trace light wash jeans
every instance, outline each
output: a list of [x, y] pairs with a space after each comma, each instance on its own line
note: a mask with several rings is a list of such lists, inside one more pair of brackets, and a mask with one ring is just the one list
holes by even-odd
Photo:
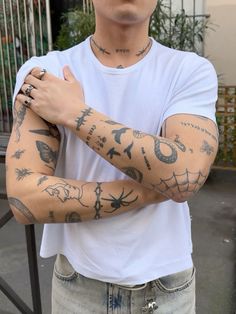
[[72, 267], [64, 255], [58, 255], [55, 263], [52, 287], [52, 314], [141, 314], [145, 313], [164, 314], [195, 314], [195, 269], [190, 269], [171, 275], [157, 279], [146, 284], [129, 288], [99, 281], [87, 278], [77, 273]]

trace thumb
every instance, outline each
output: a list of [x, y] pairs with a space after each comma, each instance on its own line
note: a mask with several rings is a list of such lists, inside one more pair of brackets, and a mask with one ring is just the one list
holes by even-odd
[[70, 66], [66, 66], [63, 68], [63, 72], [64, 78], [66, 81], [72, 82], [76, 81], [76, 79], [72, 72], [71, 71], [69, 67]]

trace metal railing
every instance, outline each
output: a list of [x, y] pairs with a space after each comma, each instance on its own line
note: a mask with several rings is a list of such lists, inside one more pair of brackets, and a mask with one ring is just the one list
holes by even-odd
[[51, 23], [50, 14], [50, 0], [0, 0], [0, 133], [8, 133], [11, 131], [12, 121], [12, 113], [11, 109], [12, 105], [12, 98], [16, 75], [18, 70], [22, 64], [32, 56], [45, 54], [47, 51], [52, 49]]

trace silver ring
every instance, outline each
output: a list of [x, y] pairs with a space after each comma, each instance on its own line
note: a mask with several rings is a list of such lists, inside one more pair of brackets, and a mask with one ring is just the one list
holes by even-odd
[[46, 69], [42, 69], [39, 74], [39, 79], [42, 80], [43, 76], [46, 74], [47, 70]]
[[29, 97], [28, 99], [24, 101], [24, 105], [28, 108], [30, 108], [32, 102], [32, 98]]
[[32, 85], [29, 85], [25, 91], [24, 93], [26, 96], [30, 96], [31, 93], [34, 88]]

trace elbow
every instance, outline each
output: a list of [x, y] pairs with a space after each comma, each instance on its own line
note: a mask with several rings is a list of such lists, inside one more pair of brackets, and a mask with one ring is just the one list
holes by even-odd
[[172, 200], [177, 203], [182, 203], [186, 202], [194, 196], [196, 194], [193, 192], [189, 192], [185, 193], [178, 193], [171, 197]]

